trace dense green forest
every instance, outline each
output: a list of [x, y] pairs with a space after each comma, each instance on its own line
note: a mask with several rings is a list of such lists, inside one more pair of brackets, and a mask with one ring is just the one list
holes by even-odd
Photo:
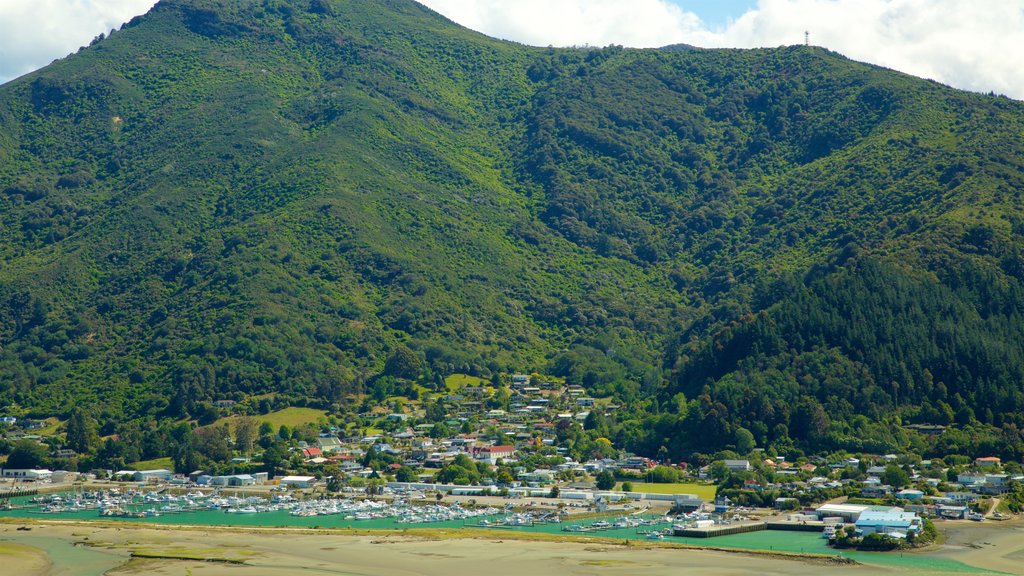
[[[589, 423], [629, 450], [676, 458], [735, 446], [739, 437], [782, 452], [825, 449], [1024, 456], [1024, 145], [1024, 105], [1007, 98], [965, 93], [809, 47], [750, 50], [539, 49], [493, 40], [456, 25], [410, 0], [162, 0], [149, 12], [61, 61], [0, 87], [0, 409], [30, 416], [68, 416], [74, 406], [89, 406], [104, 433], [140, 434], [159, 423], [201, 417], [216, 399], [234, 399], [267, 409], [295, 404], [347, 411], [366, 393], [383, 398], [415, 379], [428, 384], [452, 372], [482, 376], [537, 370], [584, 385], [596, 396], [613, 396], [623, 409]], [[912, 425], [945, 425], [942, 434], [916, 432]]]

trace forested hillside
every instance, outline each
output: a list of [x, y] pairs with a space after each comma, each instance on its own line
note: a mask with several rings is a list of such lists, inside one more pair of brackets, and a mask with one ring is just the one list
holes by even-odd
[[[619, 413], [589, 421], [627, 449], [676, 457], [728, 447], [749, 430], [759, 445], [781, 449], [918, 450], [1021, 456], [1024, 451], [1024, 205], [1024, 105], [1004, 98], [964, 93], [809, 47], [751, 50], [544, 49], [493, 40], [456, 25], [410, 0], [161, 0], [152, 11], [69, 57], [0, 87], [0, 406], [35, 416], [66, 415], [75, 404], [92, 406], [107, 433], [142, 422], [194, 418], [218, 398], [346, 410], [368, 392], [384, 397], [416, 380], [428, 384], [455, 372], [481, 376], [534, 370], [566, 378], [624, 406]], [[918, 434], [907, 424], [949, 425], [941, 436]]]

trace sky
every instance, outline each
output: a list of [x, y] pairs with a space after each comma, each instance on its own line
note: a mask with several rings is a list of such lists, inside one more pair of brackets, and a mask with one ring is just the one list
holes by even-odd
[[[606, 45], [617, 44], [633, 47], [652, 47], [681, 43], [705, 47], [768, 47], [803, 43], [805, 30], [810, 32], [810, 41], [853, 58], [976, 92], [992, 92], [1024, 100], [1024, 0], [419, 0], [455, 21], [489, 35], [538, 46]], [[154, 0], [0, 0], [0, 83], [26, 73], [74, 51], [98, 35], [151, 8]]]

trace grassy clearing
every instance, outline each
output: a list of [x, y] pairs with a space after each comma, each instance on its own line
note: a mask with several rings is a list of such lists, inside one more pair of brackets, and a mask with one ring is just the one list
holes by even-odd
[[136, 462], [130, 466], [136, 470], [170, 469], [172, 469], [173, 464], [170, 457], [160, 458]]
[[262, 422], [268, 422], [275, 427], [280, 427], [282, 424], [291, 427], [299, 426], [310, 423], [315, 423], [320, 419], [326, 417], [326, 411], [309, 408], [290, 407], [282, 410], [255, 417]]
[[33, 433], [45, 436], [51, 436], [57, 434], [59, 428], [63, 426], [64, 422], [54, 417], [44, 419], [44, 426]]
[[[638, 492], [656, 494], [694, 494], [703, 499], [708, 500], [713, 500], [716, 493], [717, 487], [713, 485], [690, 483], [664, 484], [632, 482], [632, 492]], [[616, 489], [621, 490], [621, 484], [619, 484]]]
[[[282, 424], [291, 428], [317, 422], [321, 419], [326, 417], [326, 411], [309, 408], [291, 407], [263, 415], [257, 415], [253, 417], [258, 423], [267, 422], [273, 427], [275, 432]], [[208, 427], [215, 427], [226, 425], [233, 434], [239, 416], [234, 415], [221, 418]]]
[[485, 386], [489, 383], [486, 379], [463, 374], [454, 374], [445, 378], [445, 382], [448, 390], [453, 392], [465, 386]]

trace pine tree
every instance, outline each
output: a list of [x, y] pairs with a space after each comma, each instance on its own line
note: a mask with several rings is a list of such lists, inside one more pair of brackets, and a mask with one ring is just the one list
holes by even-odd
[[98, 440], [95, 420], [90, 417], [81, 408], [76, 408], [72, 413], [68, 421], [66, 428], [66, 442], [69, 447], [79, 453], [90, 453], [97, 444]]

